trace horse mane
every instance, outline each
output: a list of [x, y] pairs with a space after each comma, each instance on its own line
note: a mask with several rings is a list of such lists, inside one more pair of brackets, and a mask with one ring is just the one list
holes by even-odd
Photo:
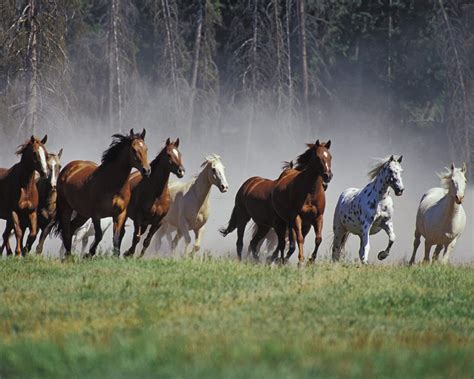
[[437, 174], [441, 182], [442, 187], [446, 189], [449, 189], [450, 185], [450, 181], [452, 177], [452, 170], [448, 169], [450, 168], [445, 167], [443, 172]]
[[281, 168], [283, 170], [293, 169], [295, 165], [294, 164], [293, 160], [289, 160], [291, 161], [283, 161], [283, 164]]
[[378, 158], [372, 168], [369, 170], [368, 175], [368, 176], [371, 180], [377, 177], [382, 170], [385, 166], [390, 160], [390, 157], [385, 157], [387, 158]]
[[30, 144], [30, 143], [29, 139], [28, 141], [18, 146], [15, 152], [16, 155], [20, 155], [23, 154]]
[[150, 163], [150, 167], [152, 171], [154, 171], [160, 160], [162, 153], [165, 151], [166, 147], [167, 146], [163, 147], [153, 160]]
[[140, 134], [129, 135], [115, 134], [111, 136], [113, 137], [112, 141], [110, 144], [108, 149], [103, 152], [102, 156], [101, 163], [106, 164], [111, 162], [115, 160], [118, 156], [123, 148], [124, 147], [130, 145], [134, 139], [140, 138]]
[[296, 164], [293, 164], [293, 168], [300, 171], [305, 169], [308, 165], [311, 159], [312, 150], [315, 146], [315, 144], [313, 143], [309, 143], [307, 144], [306, 144], [308, 148], [305, 152], [299, 155], [296, 160]]
[[212, 163], [216, 161], [220, 161], [220, 156], [214, 153], [211, 154], [207, 156], [206, 157], [204, 161], [201, 165], [200, 167], [203, 168], [209, 163]]

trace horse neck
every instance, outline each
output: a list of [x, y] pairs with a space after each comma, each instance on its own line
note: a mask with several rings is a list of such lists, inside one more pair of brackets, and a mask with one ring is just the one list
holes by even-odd
[[370, 198], [375, 200], [379, 202], [389, 196], [389, 185], [387, 181], [385, 181], [383, 175], [377, 175], [373, 180], [364, 187], [362, 193], [364, 193]]
[[449, 189], [442, 199], [440, 203], [442, 204], [443, 208], [443, 213], [445, 222], [449, 222], [453, 220], [461, 208], [461, 205], [457, 204], [455, 200], [455, 198], [451, 193]]
[[301, 171], [295, 178], [295, 184], [297, 184], [297, 188], [303, 192], [307, 194], [308, 193], [314, 194], [318, 189], [318, 183], [322, 184], [322, 177], [320, 172], [316, 169], [311, 167], [307, 167]]
[[107, 177], [107, 182], [111, 188], [121, 188], [127, 183], [130, 172], [132, 168], [130, 161], [126, 154], [126, 149], [124, 149], [116, 159], [110, 162], [103, 164], [99, 167], [99, 172], [103, 175]]
[[48, 177], [47, 179], [39, 179], [38, 185], [40, 182], [42, 187], [43, 185], [44, 187], [40, 189], [39, 185], [38, 188], [39, 186], [40, 197], [40, 201], [44, 198], [44, 206], [47, 210], [49, 214], [50, 213], [54, 211], [56, 207], [56, 203], [57, 193], [56, 189], [53, 189], [53, 188]]
[[206, 165], [205, 167], [199, 174], [190, 188], [189, 191], [193, 191], [197, 200], [200, 205], [207, 201], [209, 197], [212, 184], [208, 178], [208, 166]]
[[151, 173], [150, 178], [146, 182], [150, 184], [150, 186], [153, 196], [157, 197], [163, 192], [165, 188], [167, 188], [168, 183], [170, 175], [170, 169], [162, 162], [166, 162], [160, 157], [156, 167]]
[[20, 185], [23, 187], [30, 187], [35, 185], [35, 171], [33, 163], [30, 158], [25, 155], [27, 154], [22, 154], [20, 161], [18, 165]]

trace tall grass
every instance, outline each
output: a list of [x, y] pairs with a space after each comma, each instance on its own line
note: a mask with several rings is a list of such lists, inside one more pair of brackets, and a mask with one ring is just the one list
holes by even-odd
[[389, 377], [472, 378], [474, 374], [474, 334], [473, 299], [474, 278], [472, 266], [456, 267], [428, 266], [411, 267], [397, 266], [318, 265], [314, 268], [274, 267], [238, 263], [228, 260], [151, 260], [147, 261], [104, 259], [63, 263], [35, 258], [0, 260], [0, 377], [204, 377], [246, 378], [251, 377], [287, 378], [314, 377]]

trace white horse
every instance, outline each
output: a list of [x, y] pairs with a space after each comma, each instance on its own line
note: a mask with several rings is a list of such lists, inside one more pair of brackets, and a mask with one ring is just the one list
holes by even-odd
[[[201, 166], [203, 169], [193, 181], [189, 183], [175, 182], [169, 184], [169, 189], [171, 197], [171, 205], [168, 213], [163, 220], [162, 225], [157, 233], [156, 242], [156, 251], [160, 250], [162, 237], [166, 234], [171, 246], [172, 251], [174, 251], [181, 237], [184, 236], [185, 242], [185, 253], [187, 252], [187, 248], [191, 241], [191, 237], [189, 231], [193, 231], [195, 235], [195, 240], [193, 252], [199, 251], [204, 228], [209, 216], [210, 206], [209, 198], [212, 185], [215, 185], [223, 193], [227, 192], [228, 188], [224, 167], [218, 155], [213, 154], [208, 156]], [[171, 241], [171, 232], [176, 231], [175, 237]]]
[[362, 263], [367, 264], [370, 247], [369, 236], [377, 233], [382, 229], [387, 233], [389, 240], [387, 248], [378, 254], [378, 259], [383, 260], [388, 256], [395, 239], [395, 235], [392, 221], [393, 209], [393, 201], [390, 195], [390, 188], [392, 188], [397, 196], [401, 196], [404, 190], [401, 174], [403, 170], [401, 166], [402, 156], [397, 159], [393, 155], [389, 158], [382, 160], [369, 172], [370, 181], [363, 189], [351, 188], [347, 189], [340, 196], [335, 211], [333, 222], [334, 239], [332, 249], [332, 258], [336, 261], [340, 259], [341, 252], [347, 240], [349, 233], [358, 235], [360, 239], [359, 257]]
[[444, 255], [441, 263], [446, 264], [459, 237], [465, 228], [466, 216], [462, 205], [467, 181], [465, 176], [466, 170], [466, 164], [464, 163], [462, 169], [456, 168], [453, 162], [450, 170], [440, 175], [441, 182], [444, 188], [437, 187], [429, 190], [422, 196], [418, 209], [416, 220], [415, 236], [413, 253], [409, 264], [415, 263], [416, 252], [420, 244], [420, 238], [422, 235], [425, 239], [425, 249], [424, 262], [429, 262], [431, 246], [436, 245], [433, 259], [437, 261], [441, 251], [444, 246]]

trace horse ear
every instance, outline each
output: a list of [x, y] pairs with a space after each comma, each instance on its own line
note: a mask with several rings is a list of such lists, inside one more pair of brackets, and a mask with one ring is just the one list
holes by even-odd
[[402, 155], [398, 158], [397, 162], [400, 163], [402, 162], [403, 155]]
[[41, 141], [41, 142], [43, 145], [46, 144], [48, 138], [47, 134], [46, 134]]
[[178, 149], [180, 141], [179, 137], [178, 137], [175, 142], [175, 145]]
[[455, 165], [453, 161], [451, 165], [451, 170], [454, 171], [455, 169]]
[[146, 129], [144, 127], [143, 130], [140, 136], [143, 141], [145, 138], [146, 133]]
[[167, 138], [166, 142], [166, 146], [169, 146], [171, 142], [170, 139], [171, 138]]
[[57, 155], [60, 160], [61, 157], [63, 152], [63, 148], [61, 148], [58, 153]]
[[329, 151], [331, 144], [331, 140], [328, 140], [325, 145], [326, 149], [328, 149]]
[[134, 135], [134, 130], [132, 127], [130, 130], [130, 137], [133, 137]]
[[30, 138], [30, 142], [33, 143], [35, 140], [35, 138], [33, 134]]
[[318, 138], [315, 143], [315, 146], [318, 147], [320, 146], [320, 142]]
[[463, 162], [462, 172], [465, 173], [467, 172], [467, 166], [465, 162]]
[[394, 161], [394, 155], [391, 155], [389, 160], [392, 161]]

